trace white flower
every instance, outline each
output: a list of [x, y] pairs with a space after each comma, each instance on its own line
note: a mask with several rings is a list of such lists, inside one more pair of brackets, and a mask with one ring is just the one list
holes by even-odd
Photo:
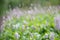
[[30, 33], [30, 36], [33, 37], [33, 33]]
[[28, 22], [24, 20], [23, 22], [24, 24], [28, 24]]
[[19, 39], [20, 36], [16, 31], [15, 35], [16, 39]]
[[41, 35], [39, 34], [37, 34], [38, 39]]
[[29, 30], [26, 31], [22, 34], [25, 35], [31, 32], [27, 31]]
[[35, 30], [36, 29], [34, 25], [32, 25], [31, 28]]
[[29, 9], [28, 13], [31, 14], [31, 11]]
[[33, 16], [32, 15], [31, 20], [35, 20], [35, 17]]
[[20, 26], [20, 23], [17, 23], [16, 26], [16, 28]]
[[45, 37], [46, 38], [48, 38], [48, 34], [46, 32]]
[[45, 25], [43, 24], [39, 25], [42, 27], [40, 28], [44, 28]]
[[28, 25], [26, 28], [27, 29], [29, 29]]
[[35, 11], [32, 10], [28, 10], [28, 14], [31, 14]]
[[31, 4], [31, 8], [33, 5], [34, 4]]
[[54, 32], [51, 32], [50, 35], [50, 40], [54, 40], [54, 36], [55, 36]]
[[18, 29], [20, 27], [20, 23], [15, 24], [17, 25], [13, 25], [14, 30], [15, 29]]
[[56, 27], [54, 27], [58, 30], [60, 30], [60, 16], [58, 16], [60, 15], [56, 16], [54, 20], [55, 20], [55, 23]]
[[26, 19], [29, 19], [29, 16], [26, 16]]
[[22, 29], [25, 29], [25, 27], [26, 26], [22, 25]]
[[36, 35], [38, 37], [40, 37], [40, 34], [36, 33], [33, 34]]

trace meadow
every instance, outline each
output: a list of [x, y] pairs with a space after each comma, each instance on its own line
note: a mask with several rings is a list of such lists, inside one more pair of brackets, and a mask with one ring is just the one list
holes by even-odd
[[22, 16], [19, 18], [13, 17], [12, 19], [5, 22], [3, 33], [1, 35], [0, 40], [60, 40], [60, 31], [56, 30], [55, 28], [54, 17], [57, 15], [51, 14], [37, 14], [35, 15], [28, 15]]

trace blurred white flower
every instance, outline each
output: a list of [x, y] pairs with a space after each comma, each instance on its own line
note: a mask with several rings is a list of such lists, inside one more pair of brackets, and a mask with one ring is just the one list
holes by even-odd
[[46, 26], [43, 24], [40, 25], [42, 29], [43, 28]]
[[29, 9], [28, 13], [31, 14], [31, 11]]
[[57, 15], [54, 20], [55, 22], [55, 29], [60, 30], [60, 15]]
[[48, 34], [46, 32], [45, 37], [46, 38], [48, 38]]
[[31, 8], [33, 5], [34, 4], [31, 4]]
[[12, 23], [8, 23], [9, 27], [11, 24]]
[[37, 28], [33, 25], [30, 27], [35, 30]]
[[22, 29], [25, 29], [25, 27], [26, 26], [22, 25]]
[[40, 34], [36, 33], [33, 34], [37, 36], [38, 39], [41, 35]]
[[39, 10], [42, 11], [40, 12], [44, 14], [45, 12], [45, 10], [44, 9]]
[[37, 10], [35, 12], [38, 10], [37, 7], [34, 6], [34, 10]]
[[33, 33], [30, 33], [30, 36], [33, 37]]
[[28, 17], [30, 16], [26, 16], [26, 19], [30, 18]]
[[20, 23], [15, 24], [17, 25], [13, 25], [14, 30], [15, 29], [18, 29], [20, 27]]
[[31, 20], [35, 20], [35, 17], [33, 16], [32, 15]]
[[35, 11], [32, 10], [28, 10], [28, 14], [31, 14]]
[[19, 39], [20, 35], [16, 32], [15, 33], [15, 38], [18, 39]]
[[20, 25], [20, 23], [17, 23], [16, 26], [17, 29]]
[[28, 23], [25, 19], [23, 22], [24, 24], [28, 24]]
[[31, 32], [27, 30], [28, 31], [26, 31], [22, 34], [25, 35]]
[[49, 24], [47, 20], [46, 22], [46, 26], [50, 25]]
[[50, 35], [50, 40], [54, 40], [54, 36], [55, 36], [54, 32], [51, 32]]
[[37, 38], [38, 38], [42, 35], [39, 34], [37, 34]]
[[27, 29], [29, 29], [28, 25], [26, 28]]

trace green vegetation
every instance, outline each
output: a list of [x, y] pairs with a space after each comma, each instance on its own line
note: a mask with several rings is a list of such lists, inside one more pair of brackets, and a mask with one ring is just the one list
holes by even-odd
[[12, 9], [18, 6], [18, 7], [22, 8], [23, 7], [30, 7], [32, 3], [33, 4], [39, 4], [43, 6], [56, 5], [60, 5], [60, 0], [37, 0], [39, 1], [35, 0], [6, 0], [2, 2], [3, 5], [9, 9], [9, 8], [13, 8]]
[[35, 0], [1, 0], [0, 3], [1, 7], [0, 5], [0, 12], [2, 10], [6, 11], [5, 10], [12, 8], [12, 9], [16, 7], [21, 7], [19, 8], [26, 7], [30, 7], [32, 3], [34, 5], [35, 4], [39, 4], [43, 6], [56, 5], [60, 5], [60, 0], [37, 0], [39, 1]]
[[39, 15], [30, 16], [32, 15], [25, 16], [21, 16], [19, 19], [15, 17], [12, 17], [14, 18], [10, 20], [5, 23], [4, 31], [3, 32], [0, 38], [0, 40], [48, 40], [52, 39], [56, 40], [60, 40], [60, 31], [59, 33], [56, 29], [55, 31], [54, 17], [56, 15], [46, 14], [37, 14]]
[[[5, 14], [5, 11], [10, 9], [10, 8], [14, 9], [12, 8], [18, 7], [22, 8], [27, 7], [28, 9], [31, 5], [32, 4], [38, 4], [43, 6], [47, 5], [45, 6], [54, 5], [60, 5], [60, 0], [37, 0], [39, 1], [35, 0], [1, 0], [0, 3], [0, 40], [52, 40], [50, 39], [56, 40], [60, 40], [60, 31], [58, 31], [55, 29], [54, 18], [55, 15], [53, 14], [54, 15], [50, 14], [45, 14], [47, 13], [43, 14], [40, 14], [32, 16], [30, 15], [26, 16], [22, 16], [18, 19], [15, 17], [14, 17], [10, 20], [6, 21], [5, 26], [4, 24], [4, 28], [2, 27], [1, 27], [3, 20], [3, 14]], [[3, 28], [3, 32], [1, 32], [1, 28]]]

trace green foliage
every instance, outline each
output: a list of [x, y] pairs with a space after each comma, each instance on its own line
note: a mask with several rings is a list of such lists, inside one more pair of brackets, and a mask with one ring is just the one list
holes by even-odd
[[55, 5], [60, 5], [60, 0], [39, 0], [40, 4], [43, 6]]
[[32, 5], [30, 4], [35, 4], [40, 3], [40, 4], [45, 6], [45, 5], [49, 6], [50, 5], [59, 5], [60, 4], [60, 0], [37, 0], [39, 1], [35, 0], [2, 0], [2, 3], [0, 0], [0, 5], [4, 5], [1, 7], [4, 9], [3, 7], [5, 7], [7, 9], [12, 8], [12, 9], [18, 6], [19, 7], [30, 7]]
[[7, 0], [5, 1], [7, 5], [5, 5], [9, 8], [13, 8], [12, 9], [16, 7], [18, 7], [22, 8], [27, 7], [27, 8], [31, 6], [31, 4], [38, 4], [38, 3], [43, 6], [55, 5], [59, 5], [60, 4], [60, 0]]
[[50, 0], [52, 6], [53, 5], [59, 5], [60, 4], [60, 0]]
[[[56, 31], [54, 27], [56, 26], [54, 25], [54, 15], [51, 15], [51, 14], [38, 14], [39, 15], [31, 16], [31, 15], [28, 15], [28, 16], [22, 16], [18, 19], [19, 18], [13, 17], [13, 19], [9, 20], [5, 24], [4, 30], [3, 33], [1, 34], [0, 40], [49, 40], [53, 38], [54, 40], [60, 40], [60, 37], [59, 36], [60, 36], [60, 33], [58, 31]], [[16, 35], [18, 35], [16, 36]], [[51, 35], [53, 35], [51, 36]], [[18, 36], [19, 35], [19, 36]], [[18, 37], [18, 38], [17, 38]]]
[[26, 7], [27, 7], [27, 8], [31, 6], [31, 4], [35, 4], [40, 3], [40, 4], [45, 6], [46, 4], [46, 6], [53, 5], [59, 5], [60, 4], [60, 0], [1, 0], [0, 3], [0, 15], [1, 13], [0, 17], [2, 15], [3, 11], [7, 10], [11, 8], [13, 9], [13, 8], [17, 7], [17, 6], [22, 8], [23, 6], [23, 8]]
[[1, 0], [0, 3], [0, 16], [2, 15], [4, 8], [5, 10], [4, 4], [4, 0]]

